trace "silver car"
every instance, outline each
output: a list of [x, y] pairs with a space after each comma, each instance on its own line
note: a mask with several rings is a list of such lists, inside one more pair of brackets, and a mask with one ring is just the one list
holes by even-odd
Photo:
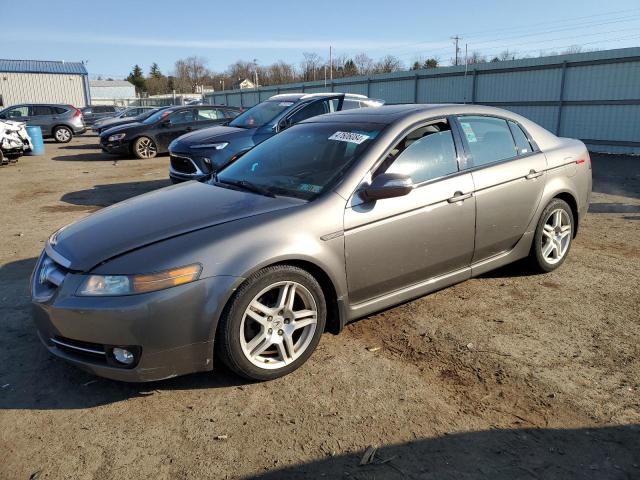
[[44, 138], [53, 137], [57, 143], [67, 143], [72, 139], [75, 134], [81, 134], [86, 132], [86, 128], [81, 111], [72, 105], [58, 104], [21, 104], [12, 106], [0, 111], [0, 119], [5, 119], [24, 122], [29, 126], [40, 126]]
[[347, 322], [467, 279], [525, 257], [540, 272], [555, 270], [564, 262], [589, 204], [592, 180], [590, 158], [582, 141], [557, 137], [523, 117], [507, 111], [475, 105], [397, 105], [320, 115], [294, 126], [256, 146], [205, 183], [190, 182], [149, 193], [98, 212], [53, 234], [36, 265], [31, 284], [37, 330], [48, 351], [101, 376], [130, 381], [154, 380], [214, 368], [216, 357], [241, 376], [257, 380], [273, 379], [295, 370], [310, 357], [324, 331], [339, 332]]

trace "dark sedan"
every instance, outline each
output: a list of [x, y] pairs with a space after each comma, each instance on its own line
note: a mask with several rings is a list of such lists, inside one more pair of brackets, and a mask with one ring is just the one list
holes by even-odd
[[171, 156], [170, 177], [173, 183], [191, 180], [207, 180], [213, 171], [218, 170], [250, 149], [279, 132], [308, 118], [327, 113], [364, 107], [374, 107], [382, 105], [383, 101], [370, 99], [362, 95], [330, 92], [309, 94], [301, 93], [292, 93], [276, 95], [244, 112], [224, 127], [215, 127], [188, 134], [174, 141], [169, 147]]
[[132, 154], [141, 159], [152, 158], [158, 154], [167, 152], [169, 144], [175, 139], [187, 133], [204, 128], [227, 123], [241, 112], [238, 108], [233, 107], [210, 105], [203, 105], [199, 106], [181, 106], [171, 107], [157, 112], [141, 122], [132, 123], [109, 129], [100, 134], [100, 145], [104, 152], [121, 155], [128, 155]]

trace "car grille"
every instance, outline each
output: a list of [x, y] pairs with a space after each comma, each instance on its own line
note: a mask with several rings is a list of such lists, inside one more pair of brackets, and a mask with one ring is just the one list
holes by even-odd
[[188, 157], [180, 156], [172, 154], [170, 156], [171, 167], [178, 173], [191, 174], [195, 174], [199, 171], [192, 160]]
[[69, 271], [67, 268], [53, 260], [47, 253], [43, 253], [34, 275], [32, 284], [34, 300], [39, 301], [45, 301], [51, 298], [64, 281]]

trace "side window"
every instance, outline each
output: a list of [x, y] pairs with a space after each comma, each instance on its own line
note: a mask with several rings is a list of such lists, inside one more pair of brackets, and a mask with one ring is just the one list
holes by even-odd
[[326, 113], [330, 112], [329, 101], [317, 101], [310, 104], [293, 114], [290, 118], [290, 123], [291, 125], [295, 124], [312, 117]]
[[226, 110], [224, 111], [226, 118], [234, 118], [240, 114], [240, 112], [236, 110]]
[[195, 110], [191, 109], [176, 112], [172, 114], [169, 118], [169, 120], [172, 125], [176, 125], [188, 123], [195, 122]]
[[209, 108], [198, 109], [198, 121], [208, 121], [221, 119], [225, 118], [224, 114], [221, 110], [217, 109]]
[[507, 159], [516, 157], [516, 149], [512, 135], [506, 120], [494, 117], [474, 116], [458, 117], [471, 152], [472, 160], [474, 166], [480, 166]]
[[63, 114], [67, 112], [68, 110], [62, 107], [53, 107], [54, 114]]
[[35, 105], [31, 107], [31, 116], [41, 116], [52, 115], [52, 111], [51, 107], [47, 106], [37, 105]]
[[516, 144], [517, 155], [526, 155], [532, 152], [533, 149], [527, 137], [520, 126], [516, 122], [509, 121], [508, 123], [512, 134]]
[[434, 179], [457, 172], [458, 168], [457, 158], [453, 136], [450, 128], [446, 120], [415, 129], [399, 142], [386, 159], [376, 173], [388, 172], [409, 175], [414, 183], [419, 183]]
[[28, 115], [28, 106], [21, 106], [9, 110], [6, 114], [6, 118], [12, 118], [27, 117]]
[[342, 110], [347, 110], [360, 108], [361, 106], [360, 102], [356, 100], [350, 99], [345, 99], [343, 103]]

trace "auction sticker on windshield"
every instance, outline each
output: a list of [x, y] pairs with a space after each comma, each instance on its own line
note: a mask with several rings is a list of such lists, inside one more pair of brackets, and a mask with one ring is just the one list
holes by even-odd
[[345, 142], [358, 144], [362, 144], [362, 143], [370, 138], [370, 136], [358, 133], [348, 132], [344, 132], [338, 131], [329, 137], [329, 140], [333, 140]]

